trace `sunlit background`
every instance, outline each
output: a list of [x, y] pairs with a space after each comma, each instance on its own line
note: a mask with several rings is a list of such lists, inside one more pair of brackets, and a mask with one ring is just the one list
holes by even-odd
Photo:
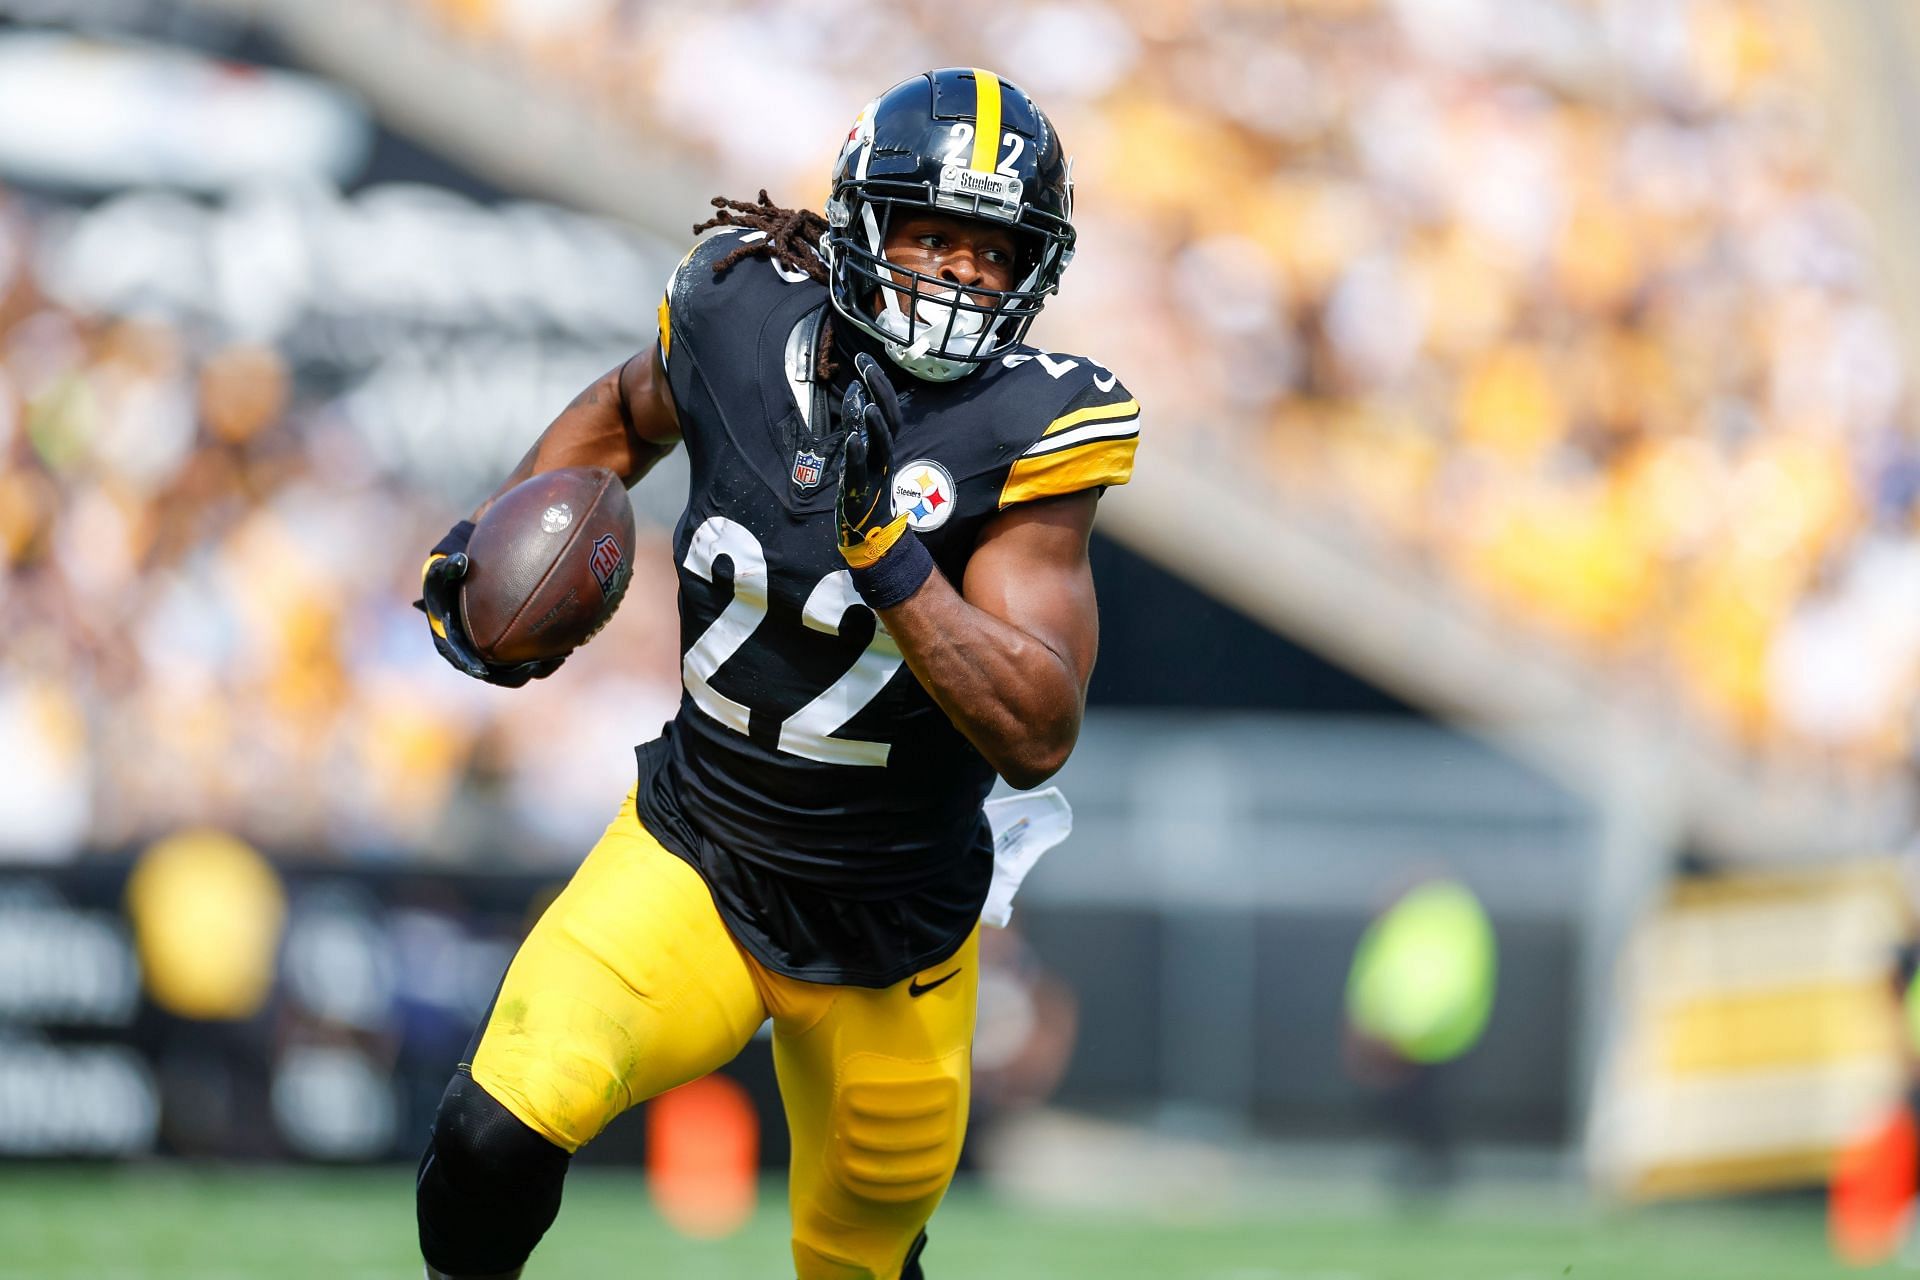
[[[1145, 406], [1135, 482], [1104, 496], [1094, 552], [1104, 640], [1081, 747], [1060, 778], [1077, 830], [1022, 889], [1012, 929], [989, 934], [968, 1157], [927, 1259], [935, 1277], [1804, 1277], [1920, 1258], [1908, 1235], [1916, 1175], [1915, 765], [1920, 749], [1920, 74], [1920, 13], [1898, 0], [702, 0], [0, 0], [0, 1277], [413, 1274], [410, 1170], [440, 1089], [524, 929], [607, 822], [681, 689], [669, 532], [686, 479], [672, 459], [633, 492], [642, 541], [619, 618], [555, 678], [510, 693], [467, 681], [440, 662], [411, 603], [424, 550], [493, 487], [575, 390], [652, 341], [658, 292], [715, 194], [819, 207], [837, 146], [862, 103], [899, 78], [936, 65], [991, 66], [1040, 100], [1073, 153], [1080, 252], [1032, 340], [1112, 367]], [[784, 1133], [764, 1042], [721, 1074], [623, 1118], [589, 1152], [534, 1275], [781, 1276]]]

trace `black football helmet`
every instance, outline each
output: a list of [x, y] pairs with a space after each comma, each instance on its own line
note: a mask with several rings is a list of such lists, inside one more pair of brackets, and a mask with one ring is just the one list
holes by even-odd
[[[1073, 252], [1071, 167], [1051, 122], [1024, 91], [982, 68], [947, 68], [902, 81], [863, 108], [839, 154], [826, 208], [829, 230], [824, 244], [833, 307], [850, 323], [880, 341], [893, 362], [917, 377], [933, 381], [955, 380], [1018, 345], [1058, 282]], [[950, 213], [1003, 225], [1013, 233], [1017, 248], [1017, 288], [955, 290], [949, 281], [889, 264], [882, 254], [890, 221], [902, 209]]]

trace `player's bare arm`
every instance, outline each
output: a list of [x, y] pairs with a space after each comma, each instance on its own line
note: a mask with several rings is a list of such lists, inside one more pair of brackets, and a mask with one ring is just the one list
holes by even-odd
[[908, 600], [880, 613], [913, 673], [950, 719], [1009, 784], [1022, 790], [1041, 784], [1063, 765], [1077, 739], [1097, 647], [1097, 614], [1088, 545], [1097, 502], [1090, 492], [1017, 507], [995, 518], [982, 535], [958, 591], [937, 572]]
[[[1075, 745], [1097, 647], [1097, 614], [1087, 547], [1096, 508], [1090, 492], [1009, 509], [984, 529], [959, 590], [935, 573], [909, 599], [879, 612], [913, 672], [951, 721], [1010, 785], [1025, 790], [1057, 773]], [[907, 286], [915, 274], [944, 283], [957, 294], [984, 302], [1015, 283], [1019, 247], [1008, 229], [935, 211], [902, 218], [890, 227], [883, 243], [893, 279]], [[876, 372], [864, 379], [881, 414], [872, 431], [890, 433], [900, 427], [897, 400], [871, 380], [886, 376]], [[875, 290], [872, 307], [911, 309], [904, 290]]]
[[472, 514], [476, 522], [500, 495], [536, 474], [567, 467], [596, 466], [610, 469], [630, 488], [680, 441], [680, 427], [657, 342], [597, 379], [575, 397], [548, 426], [499, 487]]
[[567, 468], [600, 467], [614, 473], [629, 488], [676, 445], [680, 436], [678, 416], [663, 370], [660, 348], [657, 343], [596, 380], [573, 399], [548, 426], [500, 486], [465, 520], [457, 522], [430, 552], [422, 576], [422, 598], [416, 603], [427, 616], [437, 651], [451, 664], [473, 678], [512, 689], [552, 674], [564, 661], [566, 654], [526, 662], [504, 663], [489, 660], [468, 636], [459, 597], [469, 566], [467, 550], [477, 524], [499, 497], [535, 475]]

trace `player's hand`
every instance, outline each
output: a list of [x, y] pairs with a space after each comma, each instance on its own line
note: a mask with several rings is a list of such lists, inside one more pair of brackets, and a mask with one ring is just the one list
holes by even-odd
[[871, 567], [893, 547], [907, 529], [907, 515], [892, 513], [893, 440], [902, 422], [897, 396], [877, 361], [864, 352], [855, 356], [856, 377], [849, 386], [843, 401], [843, 423], [846, 433], [837, 499], [840, 550], [850, 567], [857, 570]]
[[475, 526], [469, 521], [460, 521], [432, 550], [423, 571], [422, 596], [414, 605], [427, 615], [436, 651], [454, 668], [473, 678], [504, 687], [517, 688], [533, 679], [546, 677], [559, 668], [564, 658], [509, 664], [492, 664], [480, 655], [462, 624], [459, 603], [460, 584], [471, 566], [465, 548]]
[[843, 400], [843, 424], [846, 432], [836, 504], [840, 552], [852, 571], [853, 584], [863, 600], [876, 611], [891, 608], [911, 598], [935, 571], [932, 554], [910, 530], [906, 512], [893, 512], [894, 443], [903, 423], [898, 398], [878, 362], [864, 353], [855, 356], [856, 375]]

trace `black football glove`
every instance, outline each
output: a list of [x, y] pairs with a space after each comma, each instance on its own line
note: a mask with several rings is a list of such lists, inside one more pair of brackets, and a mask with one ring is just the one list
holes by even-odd
[[873, 357], [863, 352], [855, 356], [856, 377], [849, 385], [843, 401], [843, 423], [846, 433], [837, 499], [839, 549], [851, 568], [858, 570], [871, 567], [893, 547], [908, 527], [907, 515], [892, 513], [893, 441], [902, 419], [896, 393]]
[[911, 530], [906, 512], [894, 513], [894, 443], [903, 426], [897, 394], [876, 359], [864, 352], [855, 356], [856, 375], [843, 398], [843, 424], [846, 433], [836, 501], [839, 549], [852, 572], [853, 584], [866, 603], [876, 610], [892, 607], [912, 596], [933, 572], [934, 564], [930, 553]]
[[565, 658], [559, 658], [511, 664], [492, 664], [480, 655], [463, 626], [459, 602], [461, 583], [471, 565], [465, 550], [475, 527], [472, 521], [461, 520], [435, 545], [423, 569], [422, 598], [413, 603], [427, 615], [436, 651], [452, 666], [473, 678], [504, 687], [517, 688], [533, 679], [546, 677], [559, 668]]

